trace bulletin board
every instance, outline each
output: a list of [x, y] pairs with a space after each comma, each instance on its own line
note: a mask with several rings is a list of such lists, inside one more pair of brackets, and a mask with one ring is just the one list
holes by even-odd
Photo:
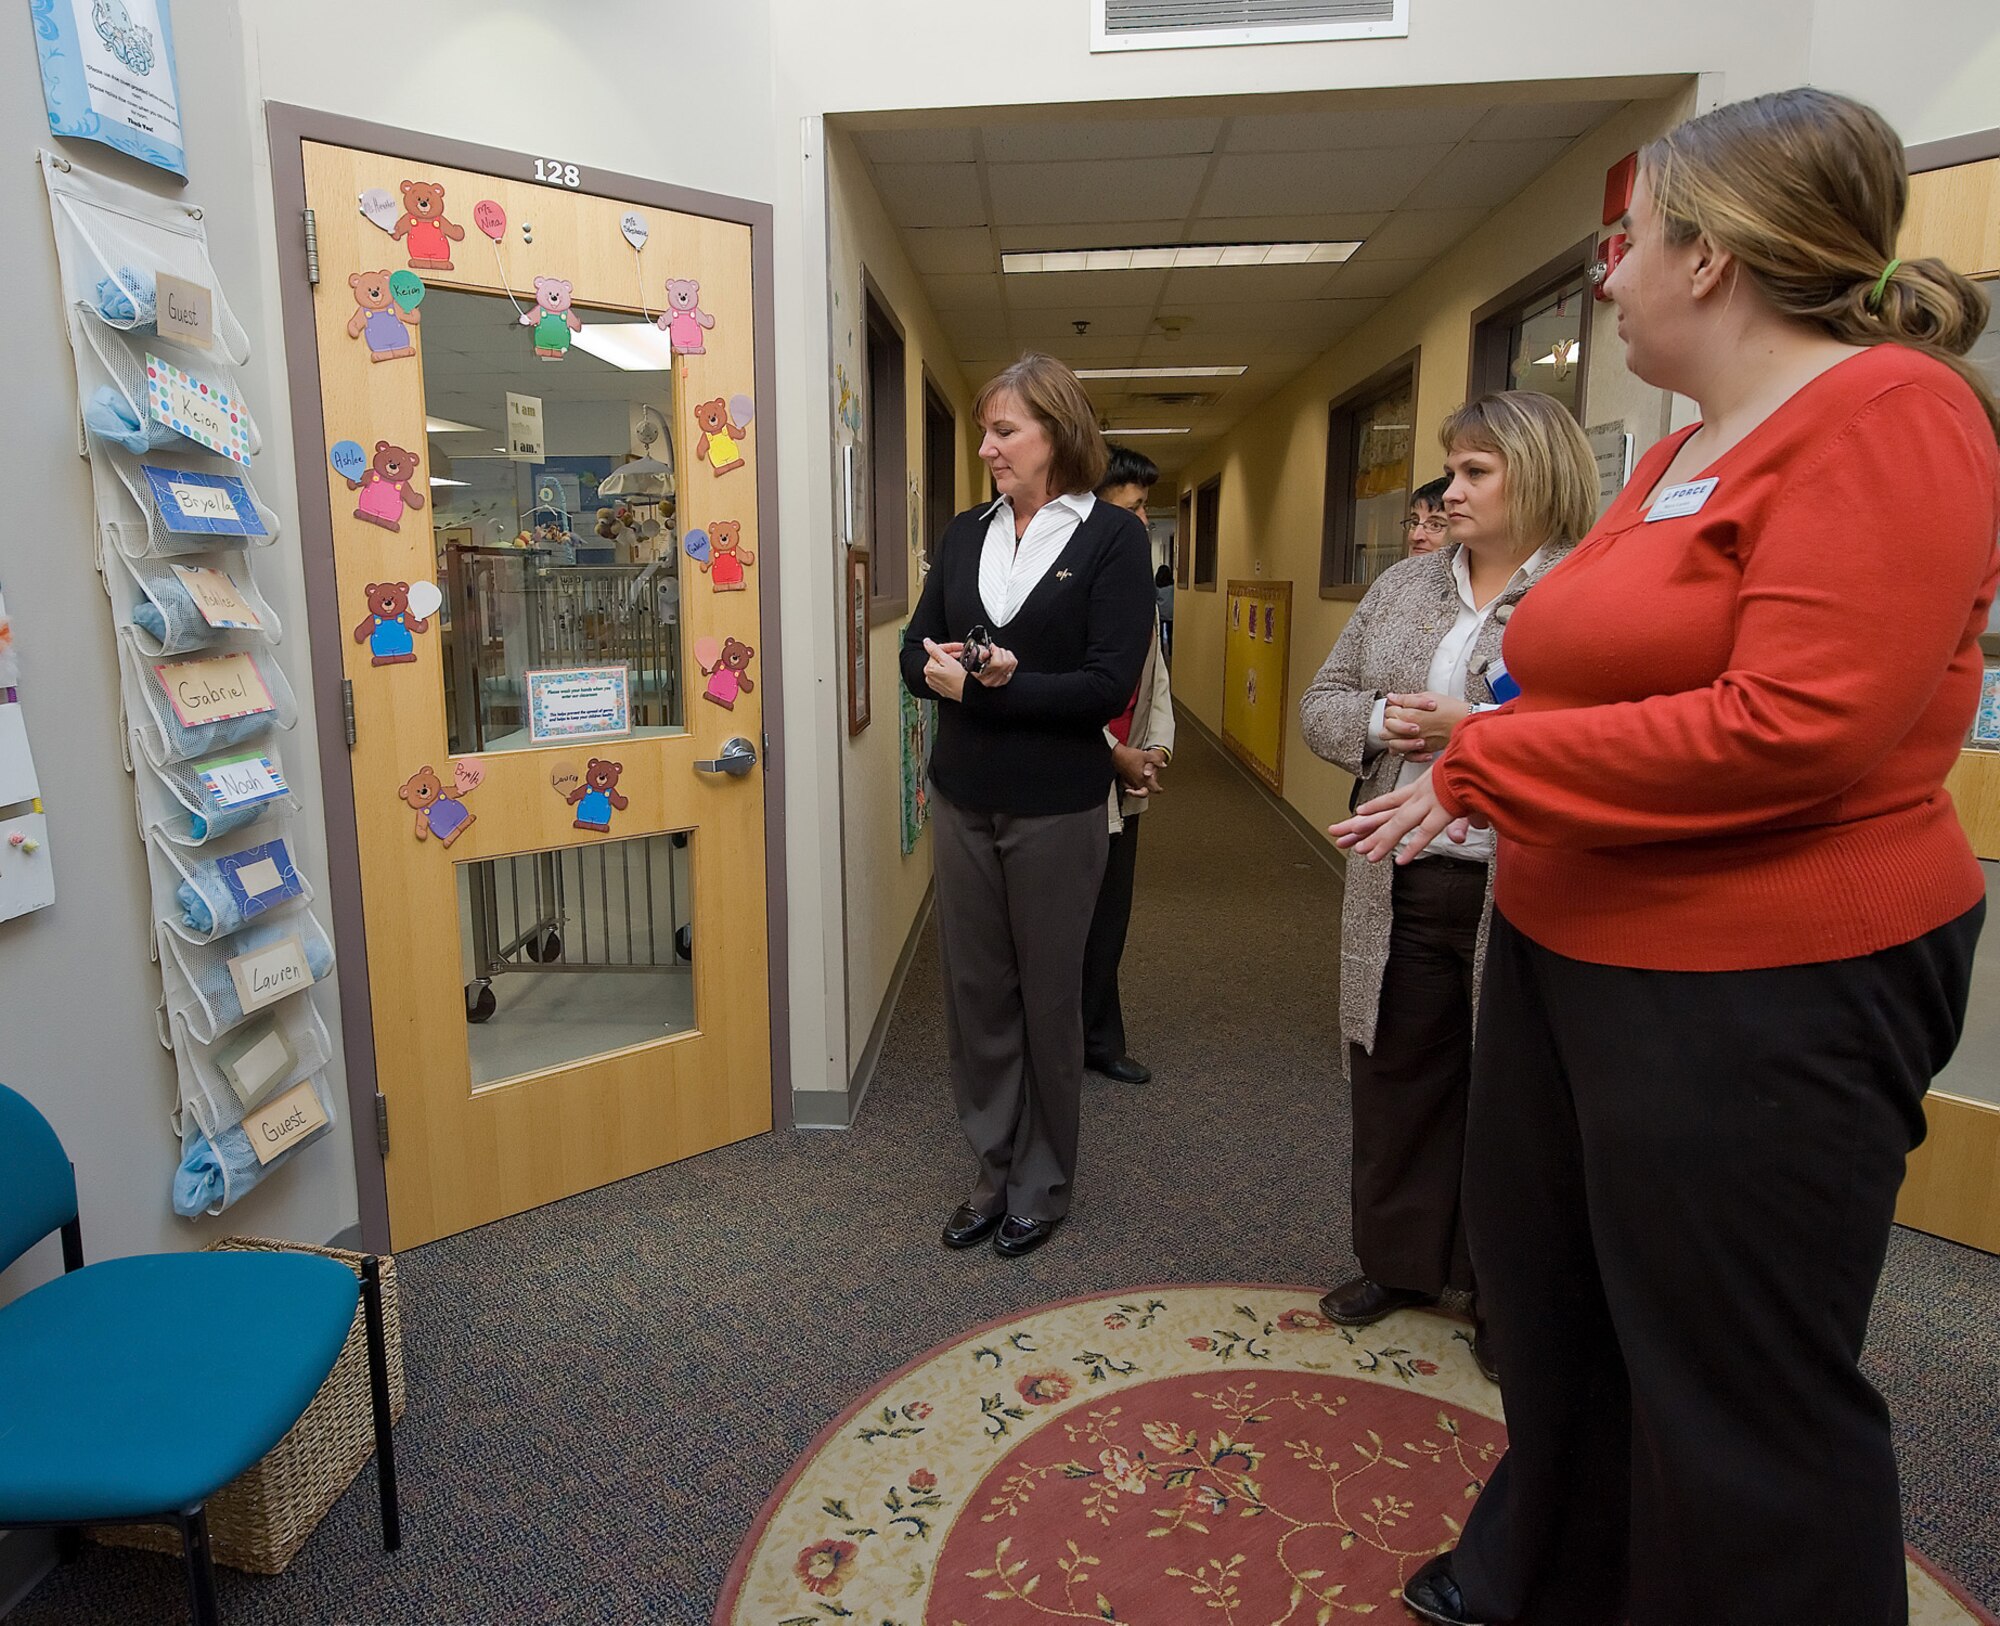
[[1272, 791], [1282, 793], [1288, 698], [1289, 652], [1292, 582], [1232, 580], [1227, 583], [1222, 737], [1227, 747]]

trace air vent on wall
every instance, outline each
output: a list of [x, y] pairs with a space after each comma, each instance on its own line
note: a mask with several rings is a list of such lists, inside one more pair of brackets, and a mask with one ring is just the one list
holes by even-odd
[[1092, 49], [1097, 51], [1407, 37], [1409, 0], [1092, 0]]

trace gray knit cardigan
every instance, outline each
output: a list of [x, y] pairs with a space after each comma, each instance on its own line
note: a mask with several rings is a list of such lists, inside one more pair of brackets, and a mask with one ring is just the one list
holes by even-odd
[[[1396, 562], [1370, 586], [1301, 701], [1302, 734], [1309, 749], [1358, 778], [1356, 806], [1393, 788], [1403, 757], [1389, 750], [1367, 757], [1368, 725], [1375, 701], [1384, 694], [1425, 690], [1435, 649], [1456, 621], [1460, 606], [1452, 567], [1456, 546]], [[1393, 864], [1350, 857], [1346, 873], [1341, 937], [1340, 1012], [1343, 1039], [1372, 1053], [1383, 976], [1391, 941]], [[1551, 546], [1533, 574], [1501, 595], [1477, 635], [1470, 660], [1466, 699], [1478, 704], [1493, 701], [1485, 673], [1497, 655], [1514, 604], [1571, 550], [1569, 543]], [[1475, 1006], [1491, 916], [1491, 869], [1478, 937], [1474, 973]]]

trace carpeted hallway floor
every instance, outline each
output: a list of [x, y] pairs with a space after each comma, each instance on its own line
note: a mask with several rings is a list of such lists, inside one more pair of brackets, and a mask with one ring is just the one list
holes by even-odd
[[[1089, 1086], [1076, 1216], [1055, 1243], [1023, 1263], [941, 1251], [936, 1232], [969, 1178], [944, 1087], [934, 939], [919, 951], [858, 1128], [848, 1133], [773, 1134], [401, 1256], [410, 1401], [398, 1438], [405, 1497], [405, 1546], [394, 1556], [379, 1552], [372, 1470], [357, 1482], [283, 1578], [221, 1577], [228, 1626], [364, 1623], [707, 1622], [723, 1574], [764, 1497], [823, 1424], [880, 1375], [976, 1323], [1070, 1295], [1171, 1281], [1331, 1282], [1351, 1266], [1346, 1197], [1348, 1129], [1332, 1066], [1338, 878], [1226, 760], [1189, 734], [1160, 806], [1146, 816], [1125, 1002], [1135, 1050], [1158, 1071], [1150, 1087]], [[2000, 1607], [2000, 1555], [1990, 1523], [2000, 1500], [2000, 1259], [1899, 1231], [1875, 1315], [1869, 1367], [1896, 1412], [1909, 1538], [1991, 1607]], [[175, 1623], [186, 1617], [176, 1561], [92, 1546], [9, 1617], [14, 1626]]]

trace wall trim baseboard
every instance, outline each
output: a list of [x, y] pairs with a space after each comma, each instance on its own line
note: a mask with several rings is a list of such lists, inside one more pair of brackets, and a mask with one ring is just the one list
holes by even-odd
[[794, 1123], [797, 1128], [846, 1129], [858, 1121], [861, 1108], [880, 1062], [891, 1021], [936, 901], [934, 881], [928, 886], [913, 921], [846, 1092], [799, 1092], [794, 1095]]
[[1177, 720], [1203, 739], [1264, 800], [1276, 811], [1307, 845], [1318, 859], [1336, 874], [1344, 889], [1347, 856], [1330, 845], [1319, 830], [1285, 798], [1274, 792], [1244, 765], [1218, 735], [1177, 700], [1174, 705]]

